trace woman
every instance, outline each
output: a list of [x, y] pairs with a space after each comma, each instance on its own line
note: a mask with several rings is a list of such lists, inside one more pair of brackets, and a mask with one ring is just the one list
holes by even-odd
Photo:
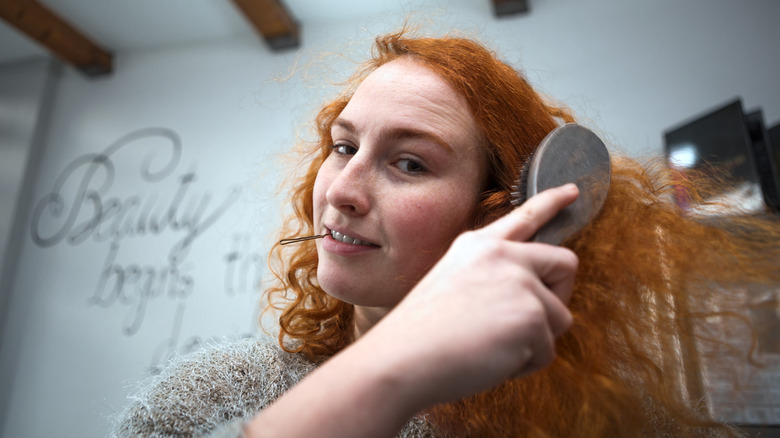
[[[279, 284], [269, 294], [281, 311], [279, 344], [286, 352], [253, 340], [208, 351], [169, 370], [128, 411], [117, 435], [244, 434], [248, 436], [589, 436], [737, 435], [737, 431], [708, 418], [685, 393], [663, 381], [667, 371], [661, 351], [672, 342], [689, 345], [692, 335], [682, 301], [713, 302], [721, 298], [713, 287], [693, 287], [707, 283], [736, 284], [746, 275], [760, 284], [779, 280], [768, 256], [779, 233], [776, 223], [755, 218], [734, 219], [739, 227], [717, 227], [686, 219], [666, 198], [664, 172], [644, 168], [629, 160], [615, 160], [609, 195], [600, 216], [562, 247], [526, 242], [538, 228], [578, 196], [575, 186], [566, 186], [541, 193], [513, 211], [509, 196], [519, 168], [543, 137], [560, 123], [574, 120], [566, 110], [547, 104], [520, 75], [479, 44], [459, 38], [411, 38], [403, 32], [378, 38], [374, 58], [355, 74], [346, 93], [324, 107], [316, 120], [320, 139], [306, 173], [293, 191], [294, 215], [286, 226], [285, 236], [328, 235], [293, 247], [277, 247]], [[677, 304], [673, 312], [658, 311], [667, 303]]]

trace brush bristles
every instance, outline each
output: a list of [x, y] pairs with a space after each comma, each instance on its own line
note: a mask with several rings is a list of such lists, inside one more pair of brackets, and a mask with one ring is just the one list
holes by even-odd
[[510, 196], [511, 204], [516, 208], [523, 204], [528, 198], [527, 190], [528, 186], [528, 180], [527, 182], [531, 161], [533, 154], [526, 159], [521, 167], [515, 183], [511, 188]]

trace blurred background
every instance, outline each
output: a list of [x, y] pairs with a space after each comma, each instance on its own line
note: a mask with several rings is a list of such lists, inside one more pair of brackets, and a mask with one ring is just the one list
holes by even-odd
[[[295, 164], [287, 153], [302, 140], [311, 139], [309, 124], [321, 103], [338, 92], [338, 84], [368, 55], [373, 37], [411, 23], [432, 34], [456, 33], [480, 39], [523, 72], [538, 90], [571, 108], [584, 124], [596, 130], [615, 152], [641, 158], [673, 153], [675, 166], [692, 167], [704, 159], [733, 165], [753, 192], [739, 192], [734, 201], [755, 209], [773, 208], [771, 193], [777, 186], [771, 138], [780, 118], [780, 2], [773, 0], [525, 0], [333, 0], [135, 0], [131, 2], [74, 0], [2, 0], [0, 7], [0, 322], [0, 435], [5, 437], [106, 436], [112, 415], [127, 404], [127, 394], [142, 376], [155, 372], [168, 358], [221, 338], [257, 335], [261, 281], [267, 277], [267, 254], [283, 214], [284, 193], [278, 188]], [[758, 392], [733, 405], [719, 398], [716, 378], [708, 383], [711, 403], [719, 417], [759, 427], [780, 425], [780, 348], [773, 337], [762, 342], [767, 369], [739, 378]], [[736, 139], [726, 147], [698, 143], [704, 118], [704, 133], [730, 123]], [[707, 117], [725, 108], [727, 120]], [[776, 325], [776, 312], [760, 316]]]

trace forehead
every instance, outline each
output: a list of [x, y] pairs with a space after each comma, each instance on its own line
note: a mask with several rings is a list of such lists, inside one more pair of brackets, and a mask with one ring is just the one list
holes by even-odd
[[430, 69], [419, 62], [407, 57], [402, 57], [381, 66], [369, 75], [359, 86], [340, 116], [357, 125], [395, 124], [399, 124], [406, 128], [429, 130], [438, 135], [448, 138], [448, 142], [460, 139], [473, 145], [479, 140], [477, 127], [465, 98], [455, 91], [449, 84]]
[[440, 93], [444, 93], [443, 98], [458, 97], [457, 93], [436, 73], [421, 62], [407, 56], [398, 58], [380, 66], [374, 71], [368, 75], [359, 88], [380, 87], [383, 85], [414, 89], [421, 92], [429, 91], [434, 95]]

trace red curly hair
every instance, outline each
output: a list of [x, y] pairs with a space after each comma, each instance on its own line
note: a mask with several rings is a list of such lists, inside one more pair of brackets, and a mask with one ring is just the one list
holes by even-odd
[[[614, 158], [612, 179], [604, 208], [594, 221], [566, 243], [581, 259], [569, 307], [575, 319], [571, 330], [557, 341], [557, 359], [546, 369], [457, 402], [432, 408], [429, 416], [445, 436], [561, 436], [574, 437], [671, 435], [694, 436], [711, 434], [736, 435], [735, 429], [708, 419], [705, 409], [697, 406], [697, 392], [683, 376], [669, 383], [670, 376], [680, 376], [680, 367], [671, 366], [665, 351], [696, 344], [694, 322], [713, 314], [691, 310], [702, 302], [726, 315], [742, 306], [724, 288], [745, 283], [745, 277], [758, 284], [778, 283], [780, 275], [773, 262], [778, 259], [778, 222], [754, 216], [734, 216], [715, 225], [687, 218], [672, 201], [674, 186], [686, 185], [694, 201], [706, 198], [711, 187], [694, 178], [681, 181], [659, 161], [642, 164], [628, 158]], [[377, 38], [372, 58], [350, 78], [346, 92], [322, 108], [315, 120], [319, 141], [309, 154], [310, 166], [292, 189], [293, 213], [282, 231], [283, 237], [314, 235], [312, 192], [318, 170], [330, 151], [332, 125], [362, 80], [378, 67], [400, 57], [409, 57], [435, 72], [466, 100], [483, 139], [489, 180], [481, 196], [473, 226], [486, 224], [511, 210], [510, 195], [519, 168], [543, 138], [561, 123], [575, 121], [567, 109], [549, 103], [531, 88], [523, 76], [478, 42], [463, 38], [415, 38], [405, 30]], [[353, 307], [328, 295], [317, 285], [317, 253], [312, 241], [292, 247], [273, 246], [273, 270], [280, 283], [267, 291], [271, 307], [281, 311], [279, 341], [284, 348], [318, 361], [333, 355], [351, 342]], [[687, 384], [689, 390], [680, 390], [679, 384]]]

